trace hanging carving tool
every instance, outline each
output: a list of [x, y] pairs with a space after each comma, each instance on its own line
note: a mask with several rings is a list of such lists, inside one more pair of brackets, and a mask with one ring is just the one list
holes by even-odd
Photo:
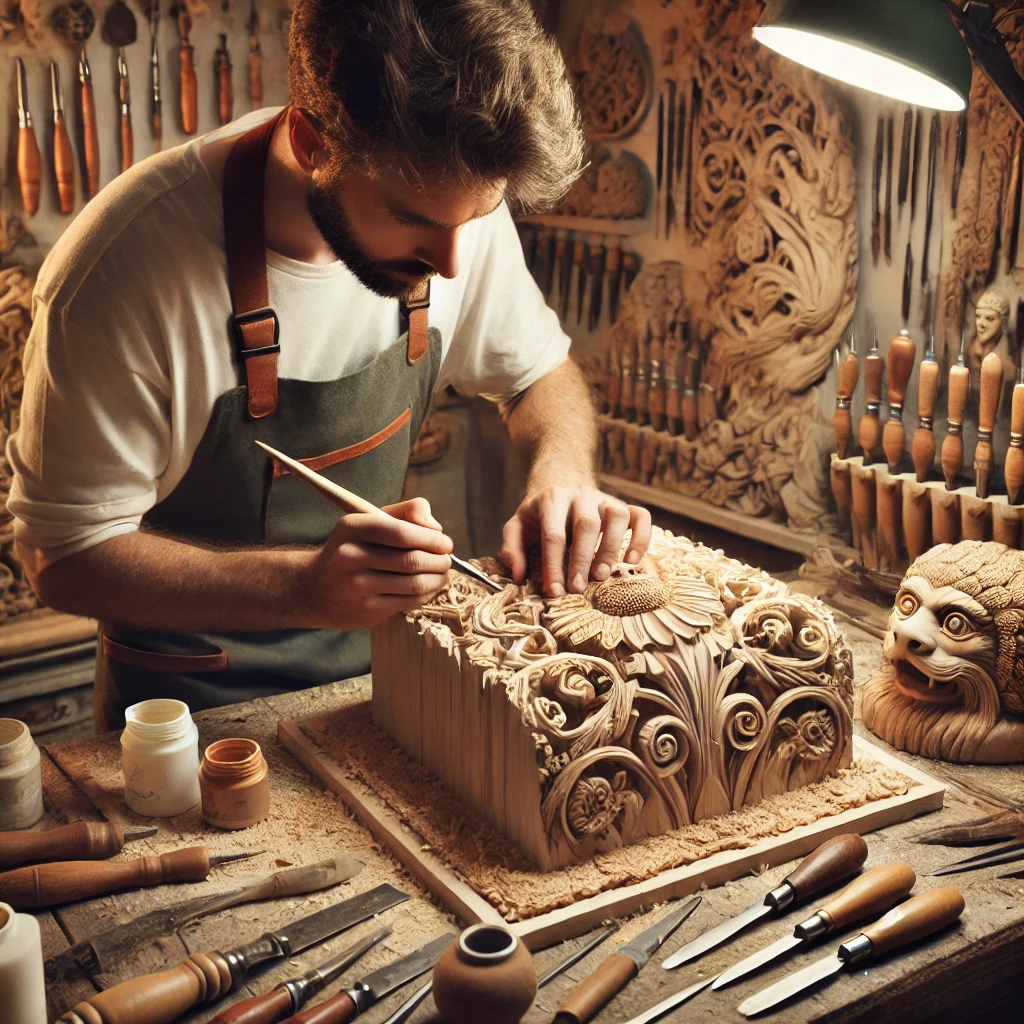
[[916, 220], [916, 214], [922, 147], [923, 149], [924, 121], [923, 114], [919, 109], [916, 114], [914, 134], [910, 197], [911, 207], [911, 224]]
[[621, 241], [617, 236], [613, 243], [607, 250], [605, 262], [605, 271], [607, 276], [608, 296], [608, 311], [610, 324], [615, 324], [618, 318], [619, 302], [622, 279], [622, 256]]
[[993, 465], [992, 436], [1003, 383], [1002, 361], [998, 353], [992, 351], [983, 359], [980, 371], [978, 435], [974, 459], [974, 466], [977, 496], [985, 500], [989, 494], [989, 484]]
[[922, 286], [927, 284], [929, 273], [929, 253], [934, 214], [937, 169], [939, 153], [939, 142], [941, 131], [941, 123], [939, 115], [935, 113], [932, 118], [929, 136], [928, 150], [927, 191], [926, 200], [925, 227], [921, 266], [921, 282]]
[[70, 140], [65, 122], [58, 66], [52, 59], [50, 65], [51, 97], [53, 121], [53, 131], [54, 167], [60, 211], [65, 215], [72, 214], [75, 203], [74, 176], [74, 161]]
[[667, 125], [665, 150], [666, 158], [665, 183], [666, 188], [665, 229], [665, 239], [669, 238], [672, 225], [676, 218], [675, 212], [674, 183], [676, 143], [676, 117], [677, 113], [676, 92], [676, 82], [670, 78], [667, 83], [667, 98], [666, 107]]
[[674, 183], [671, 213], [671, 228], [678, 228], [678, 202], [676, 197], [680, 182], [685, 182], [685, 167], [684, 163], [687, 151], [686, 143], [687, 135], [687, 117], [685, 89], [678, 89], [677, 114], [676, 150], [674, 160]]
[[668, 337], [666, 341], [664, 359], [665, 417], [665, 428], [671, 436], [678, 436], [680, 429], [682, 412], [679, 374], [684, 346], [682, 339], [682, 324], [677, 322], [668, 326]]
[[892, 265], [892, 223], [893, 189], [895, 155], [894, 150], [894, 117], [890, 114], [886, 119], [886, 194], [884, 214], [883, 237], [883, 247], [887, 264]]
[[33, 910], [71, 902], [76, 902], [127, 890], [172, 883], [205, 881], [214, 866], [255, 855], [251, 852], [210, 855], [205, 847], [198, 846], [126, 862], [90, 861], [69, 861], [19, 868], [0, 874], [0, 901], [8, 903], [17, 910]]
[[[226, 953], [214, 952], [194, 954], [176, 967], [160, 972], [143, 975], [111, 987], [79, 1004], [59, 1018], [58, 1024], [78, 1024], [82, 1021], [144, 1020], [149, 1024], [170, 1024], [199, 1003], [212, 1003], [239, 987], [250, 970], [267, 961], [291, 957], [409, 899], [408, 895], [385, 883], [358, 896], [295, 921], [276, 931], [265, 933], [255, 940]], [[208, 980], [202, 987], [194, 982], [197, 976]]]
[[17, 168], [23, 207], [30, 216], [38, 211], [39, 205], [41, 178], [41, 160], [28, 101], [27, 79], [24, 63], [20, 57], [15, 57], [17, 80], [18, 106], [18, 121]]
[[956, 144], [950, 193], [952, 212], [955, 216], [957, 212], [960, 187], [966, 159], [966, 153], [968, 126], [968, 113], [966, 109], [958, 118]]
[[556, 251], [556, 231], [552, 228], [542, 228], [537, 237], [537, 243], [539, 263], [535, 260], [535, 264], [538, 268], [537, 279], [542, 292], [546, 296], [550, 295], [553, 287], [555, 271]]
[[64, 860], [102, 860], [120, 853], [124, 844], [153, 836], [158, 832], [156, 827], [125, 829], [111, 823], [79, 821], [47, 832], [0, 832], [0, 868], [6, 869], [34, 863]]
[[665, 424], [666, 412], [666, 394], [663, 367], [664, 341], [660, 336], [652, 334], [649, 346], [649, 356], [650, 378], [647, 405], [649, 421], [653, 429], [657, 431], [662, 430]]
[[873, 338], [872, 347], [865, 357], [864, 364], [865, 386], [865, 409], [860, 418], [858, 438], [863, 455], [865, 466], [877, 460], [875, 454], [880, 444], [882, 432], [879, 416], [879, 411], [881, 403], [884, 363], [877, 344], [877, 326], [873, 323], [872, 330]]
[[568, 323], [572, 289], [571, 285], [572, 271], [574, 269], [578, 287], [584, 272], [583, 266], [586, 255], [586, 245], [585, 238], [581, 235], [577, 235], [574, 240], [572, 251], [572, 261], [565, 291], [562, 297], [561, 320]]
[[591, 1019], [646, 966], [653, 955], [701, 903], [701, 897], [692, 897], [603, 961], [590, 976], [574, 989], [558, 1009], [556, 1018], [565, 1024], [584, 1024]]
[[118, 50], [117, 58], [121, 165], [122, 173], [130, 168], [134, 161], [134, 148], [130, 109], [130, 90], [127, 64], [125, 57], [124, 48], [135, 43], [137, 38], [137, 23], [134, 15], [122, 0], [116, 0], [105, 12], [102, 27], [102, 36], [105, 42]]
[[883, 117], [879, 117], [877, 123], [873, 166], [872, 187], [872, 233], [871, 240], [873, 264], [877, 266], [881, 250], [882, 231], [881, 226], [881, 185], [884, 156], [884, 145], [885, 123]]
[[902, 304], [902, 313], [904, 324], [909, 323], [912, 296], [913, 276], [913, 257], [911, 241], [908, 239], [906, 249], [903, 281]]
[[1013, 389], [1011, 409], [1010, 438], [1004, 468], [1009, 504], [1018, 506], [1024, 499], [1024, 353], [1019, 353], [1021, 364], [1017, 382]]
[[936, 447], [933, 429], [934, 416], [937, 397], [939, 369], [935, 356], [934, 333], [930, 340], [930, 346], [924, 357], [919, 375], [918, 396], [918, 426], [912, 442], [912, 455], [917, 481], [923, 483], [928, 479], [934, 463]]
[[718, 976], [712, 983], [712, 989], [719, 990], [798, 950], [809, 948], [818, 941], [859, 921], [883, 913], [908, 895], [916, 882], [916, 874], [910, 866], [902, 863], [892, 863], [873, 868], [857, 878], [841, 892], [826, 902], [810, 917], [795, 928], [793, 934], [782, 938], [740, 961]]
[[623, 251], [623, 270], [624, 292], [627, 295], [633, 283], [638, 275], [640, 268], [640, 256], [634, 251], [630, 249]]
[[577, 325], [581, 324], [585, 302], [585, 298], [589, 274], [589, 269], [590, 261], [589, 257], [590, 249], [588, 246], [584, 246], [584, 255], [580, 262], [577, 280], [577, 298], [576, 321]]
[[563, 275], [563, 269], [567, 252], [567, 232], [563, 229], [557, 229], [555, 237], [552, 266], [548, 278], [548, 289], [544, 294], [549, 304], [558, 297], [554, 291], [556, 283], [561, 286]]
[[227, 35], [220, 32], [219, 37], [220, 43], [218, 48], [215, 52], [214, 65], [218, 91], [218, 111], [221, 126], [228, 124], [232, 120], [234, 100], [232, 78], [232, 66], [227, 46]]
[[100, 186], [100, 164], [99, 145], [91, 70], [86, 52], [86, 43], [94, 31], [96, 20], [92, 9], [82, 0], [71, 0], [67, 4], [56, 7], [51, 16], [51, 23], [55, 31], [77, 50], [78, 58], [79, 101], [82, 124], [84, 159], [86, 171], [87, 196], [90, 200], [98, 193]]
[[208, 1024], [275, 1024], [299, 1012], [313, 996], [322, 991], [382, 940], [391, 934], [391, 927], [380, 927], [330, 960], [300, 976], [288, 979], [262, 995], [240, 1000], [211, 1018]]
[[642, 426], [647, 423], [648, 415], [648, 397], [649, 381], [648, 372], [651, 331], [648, 323], [643, 339], [638, 345], [636, 362], [634, 369], [633, 406], [633, 418], [638, 425]]
[[859, 871], [867, 856], [867, 845], [861, 837], [853, 834], [844, 834], [826, 841], [800, 863], [783, 881], [780, 885], [767, 894], [762, 902], [754, 904], [741, 913], [711, 929], [687, 944], [664, 961], [663, 968], [671, 969], [693, 961], [730, 940], [735, 935], [763, 918], [784, 913], [795, 903], [809, 898]]
[[810, 988], [819, 986], [826, 979], [840, 972], [843, 968], [860, 964], [930, 935], [956, 922], [962, 914], [965, 905], [961, 894], [952, 888], [939, 888], [918, 895], [894, 908], [856, 937], [841, 944], [834, 956], [828, 956], [761, 991], [738, 1006], [738, 1011], [747, 1017], [762, 1013]]
[[149, 0], [149, 8], [147, 14], [151, 41], [150, 54], [150, 111], [151, 131], [155, 153], [162, 151], [162, 106], [160, 72], [158, 40], [159, 0]]
[[256, 9], [255, 0], [251, 0], [251, 10], [247, 25], [249, 47], [248, 60], [249, 84], [250, 98], [253, 110], [263, 107], [263, 86], [262, 53], [259, 35], [259, 19]]
[[913, 110], [908, 106], [904, 113], [900, 151], [900, 158], [898, 184], [898, 208], [901, 215], [908, 196], [908, 189], [911, 170], [911, 146], [913, 126]]
[[967, 332], [966, 328], [962, 334], [960, 350], [957, 361], [949, 370], [948, 388], [947, 435], [943, 441], [941, 452], [941, 463], [946, 483], [947, 490], [954, 490], [956, 478], [962, 468], [964, 454], [962, 430], [964, 414], [970, 387], [970, 372], [964, 361]]
[[664, 206], [663, 197], [665, 150], [665, 98], [664, 91], [660, 90], [658, 96], [656, 154], [656, 191], [655, 232], [656, 236], [661, 233], [662, 213]]
[[849, 346], [845, 355], [840, 359], [838, 349], [836, 353], [837, 364], [836, 369], [836, 409], [833, 420], [834, 430], [839, 458], [844, 459], [848, 456], [849, 441], [852, 433], [851, 420], [851, 404], [859, 376], [859, 360], [856, 350], [856, 335], [851, 331], [849, 338]]
[[603, 302], [603, 287], [605, 271], [605, 249], [602, 238], [592, 242], [589, 248], [591, 288], [590, 305], [588, 315], [588, 330], [592, 332], [598, 327], [601, 317]]
[[699, 350], [695, 353], [690, 337], [690, 324], [684, 323], [684, 340], [686, 351], [683, 363], [683, 387], [680, 398], [681, 416], [684, 435], [688, 441], [695, 441], [699, 434], [699, 416], [697, 386], [699, 371]]
[[197, 81], [194, 60], [194, 50], [189, 40], [192, 24], [192, 19], [187, 8], [183, 2], [179, 2], [175, 10], [180, 38], [179, 57], [180, 108], [181, 127], [184, 134], [189, 135], [196, 134], [198, 123], [198, 110]]
[[916, 359], [916, 345], [906, 330], [902, 331], [890, 341], [888, 353], [888, 382], [889, 416], [884, 428], [882, 444], [890, 472], [896, 473], [903, 456], [905, 441], [905, 431], [902, 419], [904, 402]]
[[1019, 244], [1022, 197], [1022, 186], [1024, 179], [1022, 172], [1022, 146], [1024, 146], [1024, 135], [1019, 131], [1014, 134], [1014, 150], [1009, 187], [1007, 209], [1007, 223], [1003, 230], [1006, 273], [1011, 275], [1016, 267]]
[[[573, 261], [573, 232], [565, 231], [562, 235], [564, 244], [561, 255], [558, 259], [558, 306], [562, 320], [566, 320], [571, 284]], [[558, 249], [558, 245], [556, 241], [556, 254]]]
[[543, 988], [577, 963], [581, 961], [592, 951], [618, 930], [618, 924], [612, 923], [596, 929], [592, 936], [581, 946], [568, 954], [551, 968], [538, 978], [537, 989]]
[[693, 177], [699, 151], [700, 139], [700, 117], [703, 100], [702, 88], [697, 78], [692, 78], [691, 83], [691, 92], [690, 115], [688, 124], [689, 140], [686, 156], [685, 191], [685, 215], [684, 220], [686, 229], [690, 230], [692, 223], [693, 191]]

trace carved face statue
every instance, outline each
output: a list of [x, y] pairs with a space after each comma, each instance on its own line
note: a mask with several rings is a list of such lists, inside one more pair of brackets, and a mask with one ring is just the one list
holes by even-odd
[[1004, 318], [998, 309], [978, 306], [975, 313], [975, 328], [978, 341], [982, 346], [993, 347], [998, 343], [1004, 332]]
[[955, 545], [940, 545], [913, 563], [897, 595], [883, 649], [888, 664], [885, 671], [864, 687], [863, 718], [870, 729], [893, 745], [912, 752], [954, 761], [1024, 761], [1024, 722], [1016, 719], [1024, 710], [1024, 694], [1017, 653], [1024, 616], [1024, 554], [997, 544], [970, 541]]

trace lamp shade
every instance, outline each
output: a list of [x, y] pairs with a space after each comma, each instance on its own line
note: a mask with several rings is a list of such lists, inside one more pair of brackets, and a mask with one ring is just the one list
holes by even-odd
[[941, 0], [767, 0], [765, 10], [753, 32], [757, 40], [775, 51], [832, 78], [908, 103], [941, 110], [958, 111], [967, 107], [973, 66], [966, 45]]

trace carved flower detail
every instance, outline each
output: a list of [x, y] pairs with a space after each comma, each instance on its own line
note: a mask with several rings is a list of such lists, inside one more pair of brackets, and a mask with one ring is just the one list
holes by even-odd
[[639, 793], [629, 786], [627, 772], [619, 771], [611, 781], [599, 775], [581, 778], [575, 786], [567, 809], [569, 825], [575, 837], [581, 840], [589, 836], [605, 833], [622, 818], [616, 831], [620, 834], [631, 834], [642, 809], [643, 800]]
[[590, 584], [583, 595], [570, 594], [548, 601], [541, 621], [559, 641], [576, 650], [596, 649], [610, 651], [623, 642], [636, 653], [654, 647], [672, 648], [678, 638], [690, 644], [724, 617], [724, 609], [718, 593], [704, 581], [678, 576], [667, 578], [658, 574], [648, 562], [637, 565], [622, 563], [615, 566], [607, 581]]

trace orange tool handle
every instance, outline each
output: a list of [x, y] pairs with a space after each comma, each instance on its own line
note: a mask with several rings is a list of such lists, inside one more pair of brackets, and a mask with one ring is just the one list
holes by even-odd
[[162, 118], [160, 112], [154, 112], [151, 116], [151, 123], [153, 142], [154, 153], [159, 153], [162, 149]]
[[346, 991], [342, 991], [332, 998], [288, 1019], [288, 1024], [347, 1024], [357, 1016], [358, 1012], [356, 1005], [352, 998]]
[[875, 923], [863, 930], [863, 934], [871, 941], [873, 954], [877, 956], [925, 937], [955, 922], [962, 915], [965, 905], [962, 895], [954, 888], [944, 887], [922, 893], [891, 910]]
[[586, 1024], [619, 992], [637, 975], [637, 965], [631, 958], [623, 954], [612, 954], [586, 979], [575, 988], [564, 1003], [558, 1008], [556, 1019], [572, 1024]]
[[41, 158], [33, 127], [29, 126], [19, 128], [17, 154], [17, 167], [23, 206], [28, 215], [35, 215], [39, 208], [41, 176]]
[[68, 215], [72, 213], [75, 205], [74, 172], [74, 161], [70, 141], [64, 119], [54, 121], [54, 168], [61, 214]]
[[100, 154], [94, 94], [91, 79], [80, 84], [80, 97], [88, 194], [89, 199], [94, 198], [100, 189]]
[[188, 42], [182, 42], [179, 52], [180, 106], [182, 129], [185, 135], [196, 134], [198, 123], [197, 81], [194, 63], [194, 49]]
[[281, 984], [268, 993], [242, 1000], [223, 1010], [210, 1020], [208, 1024], [275, 1024], [292, 1015], [293, 1005], [292, 998], [287, 988]]
[[123, 847], [123, 832], [119, 826], [109, 823], [78, 821], [63, 827], [44, 832], [0, 832], [0, 868], [7, 869], [25, 864], [73, 859], [89, 859], [102, 860], [119, 853]]
[[248, 55], [249, 87], [251, 101], [253, 109], [257, 109], [263, 106], [263, 86], [262, 57], [261, 53], [251, 51]]
[[222, 56], [218, 60], [217, 72], [218, 82], [218, 106], [221, 125], [226, 125], [232, 120], [234, 100], [232, 78], [232, 67], [227, 58]]
[[902, 863], [893, 863], [877, 867], [859, 876], [842, 891], [819, 908], [818, 913], [827, 919], [829, 932], [844, 929], [856, 921], [885, 911], [909, 894], [916, 881], [916, 874], [912, 868]]
[[130, 169], [134, 161], [134, 145], [132, 125], [129, 114], [121, 113], [120, 120], [121, 166], [122, 173]]

